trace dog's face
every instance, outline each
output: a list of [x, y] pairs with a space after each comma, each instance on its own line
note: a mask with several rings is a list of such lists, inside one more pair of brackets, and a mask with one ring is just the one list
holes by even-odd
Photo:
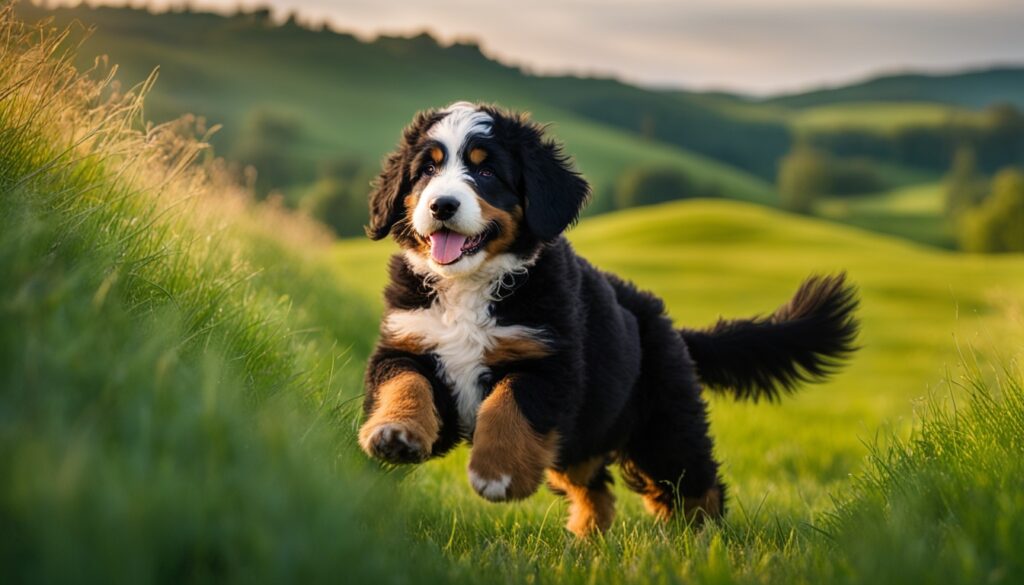
[[421, 264], [440, 277], [455, 277], [472, 274], [499, 258], [529, 258], [544, 242], [552, 240], [575, 221], [589, 194], [589, 186], [572, 168], [558, 145], [544, 138], [542, 129], [522, 116], [509, 114], [492, 107], [459, 102], [445, 109], [421, 112], [406, 129], [397, 150], [390, 154], [370, 196], [370, 223], [366, 233], [375, 240], [391, 235]]

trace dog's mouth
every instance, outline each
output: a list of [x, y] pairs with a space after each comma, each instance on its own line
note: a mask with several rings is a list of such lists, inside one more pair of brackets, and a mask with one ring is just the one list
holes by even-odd
[[493, 236], [495, 230], [490, 225], [481, 232], [474, 236], [469, 236], [444, 228], [429, 235], [432, 259], [437, 263], [443, 265], [453, 264], [462, 258], [474, 255], [481, 250], [484, 246]]

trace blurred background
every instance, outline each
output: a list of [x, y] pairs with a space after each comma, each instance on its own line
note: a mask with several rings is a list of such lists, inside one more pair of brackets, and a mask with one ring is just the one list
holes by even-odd
[[531, 112], [563, 140], [596, 191], [588, 215], [683, 198], [739, 199], [813, 215], [942, 248], [995, 252], [1024, 249], [1024, 177], [1013, 167], [1024, 164], [1024, 4], [1012, 0], [855, 2], [704, 2], [519, 2], [515, 3], [289, 0], [269, 3], [201, 0], [177, 2], [21, 5], [17, 9], [30, 20], [52, 15], [58, 25], [76, 22], [94, 30], [80, 50], [80, 66], [89, 66], [99, 54], [119, 65], [118, 80], [130, 88], [159, 67], [159, 79], [146, 100], [146, 118], [160, 123], [191, 112], [221, 126], [212, 138], [215, 153], [238, 163], [237, 172], [261, 198], [273, 197], [324, 222], [340, 237], [361, 235], [368, 181], [414, 111], [462, 99], [485, 101]]

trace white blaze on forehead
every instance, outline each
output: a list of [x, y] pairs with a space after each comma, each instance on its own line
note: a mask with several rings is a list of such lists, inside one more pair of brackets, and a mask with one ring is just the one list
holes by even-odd
[[[471, 238], [483, 231], [487, 225], [473, 187], [474, 181], [462, 160], [461, 154], [469, 140], [475, 136], [490, 136], [493, 120], [491, 116], [467, 102], [456, 102], [441, 112], [445, 115], [428, 130], [427, 136], [443, 145], [446, 152], [446, 157], [436, 175], [431, 178], [421, 194], [413, 215], [413, 227], [421, 235], [425, 237], [445, 226]], [[459, 208], [453, 217], [442, 224], [433, 217], [429, 206], [433, 200], [441, 196], [454, 197], [459, 203]], [[457, 262], [465, 264], [465, 259]]]
[[428, 132], [428, 136], [444, 145], [449, 159], [446, 163], [460, 160], [459, 155], [469, 138], [477, 135], [490, 136], [493, 120], [490, 115], [477, 109], [474, 105], [467, 102], [456, 102], [443, 110], [445, 117], [434, 124]]

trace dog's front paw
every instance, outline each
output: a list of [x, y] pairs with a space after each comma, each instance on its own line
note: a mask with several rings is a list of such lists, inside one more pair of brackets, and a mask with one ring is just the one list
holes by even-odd
[[478, 494], [490, 501], [503, 501], [524, 499], [537, 491], [543, 481], [544, 473], [555, 462], [559, 435], [553, 430], [543, 435], [536, 432], [527, 420], [516, 403], [509, 383], [498, 383], [492, 394], [482, 403], [473, 437], [473, 442], [468, 471], [470, 483]]
[[[498, 502], [524, 499], [535, 493], [542, 483], [544, 469], [542, 465], [524, 465], [522, 459], [509, 458], [507, 454], [474, 447], [468, 470], [469, 483], [481, 497], [493, 502]], [[503, 461], [509, 464], [503, 466]]]
[[418, 463], [426, 460], [429, 456], [429, 448], [424, 437], [408, 426], [399, 422], [388, 422], [375, 425], [365, 425], [360, 432], [360, 445], [365, 452], [372, 457], [391, 463], [397, 464]]
[[470, 483], [474, 489], [479, 495], [488, 500], [494, 502], [505, 501], [508, 497], [509, 488], [512, 482], [512, 477], [508, 474], [502, 474], [497, 478], [489, 478], [479, 475], [471, 467], [468, 471]]

